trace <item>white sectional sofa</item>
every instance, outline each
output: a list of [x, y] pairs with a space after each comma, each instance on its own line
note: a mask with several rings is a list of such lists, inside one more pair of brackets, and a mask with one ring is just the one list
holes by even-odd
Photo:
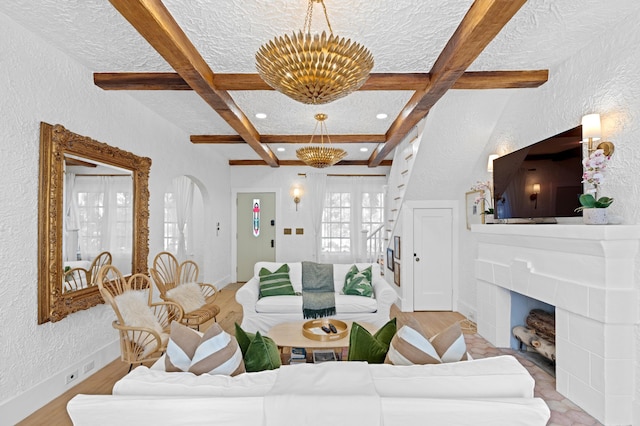
[[[274, 296], [259, 298], [259, 272], [263, 267], [273, 272], [285, 263], [290, 266], [290, 279], [295, 292], [302, 292], [302, 262], [259, 262], [254, 265], [254, 276], [237, 291], [235, 300], [242, 305], [243, 315], [242, 328], [249, 332], [256, 332], [267, 333], [271, 327], [279, 323], [302, 320], [302, 296]], [[397, 292], [380, 276], [379, 264], [355, 263], [360, 270], [372, 265], [372, 283], [374, 291], [374, 298], [342, 294], [345, 276], [353, 264], [333, 264], [334, 283], [336, 307], [336, 314], [332, 317], [344, 320], [350, 320], [368, 322], [379, 328], [388, 321], [391, 305], [397, 300]]]
[[284, 366], [276, 370], [242, 374], [234, 377], [211, 375], [196, 376], [190, 373], [168, 373], [163, 370], [164, 360], [159, 360], [152, 368], [138, 367], [114, 385], [113, 395], [78, 395], [69, 402], [67, 410], [75, 426], [107, 426], [129, 424], [152, 424], [157, 426], [181, 424], [196, 425], [241, 426], [298, 424], [308, 426], [333, 424], [401, 426], [444, 425], [545, 426], [551, 414], [544, 401], [533, 396], [534, 380], [523, 366], [512, 356], [490, 358], [436, 365], [397, 366], [356, 362], [333, 362]]

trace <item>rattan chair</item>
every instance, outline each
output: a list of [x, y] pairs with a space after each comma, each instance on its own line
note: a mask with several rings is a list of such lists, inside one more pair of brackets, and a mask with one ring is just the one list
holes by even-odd
[[[117, 318], [112, 324], [120, 333], [121, 360], [130, 364], [130, 370], [133, 365], [156, 360], [160, 358], [166, 349], [171, 321], [181, 321], [183, 313], [179, 305], [167, 301], [153, 303], [152, 286], [149, 277], [144, 274], [134, 274], [127, 280], [116, 267], [111, 265], [101, 267], [97, 275], [97, 284], [103, 298], [113, 309]], [[118, 306], [116, 297], [129, 291], [146, 291], [147, 303], [148, 307], [160, 324], [164, 335], [161, 335], [154, 329], [127, 324]]]
[[[177, 260], [173, 254], [166, 252], [160, 252], [154, 259], [153, 266], [150, 270], [151, 275], [156, 286], [160, 293], [160, 296], [163, 300], [178, 303], [178, 301], [172, 299], [167, 293], [181, 284], [188, 283], [198, 283], [205, 299], [205, 304], [198, 309], [187, 312], [183, 310], [184, 314], [182, 318], [181, 323], [195, 329], [199, 330], [200, 325], [212, 319], [216, 321], [216, 316], [220, 313], [220, 308], [214, 302], [217, 297], [217, 289], [213, 284], [202, 283], [198, 282], [199, 274], [199, 267], [194, 261], [188, 260], [178, 264]], [[175, 265], [175, 269], [171, 270], [170, 265]]]
[[179, 263], [176, 257], [170, 252], [163, 251], [157, 254], [154, 258], [153, 263], [153, 268], [150, 270], [164, 283], [177, 283], [179, 275]]
[[112, 256], [109, 251], [104, 251], [96, 256], [91, 263], [88, 269], [80, 267], [73, 268], [65, 272], [64, 277], [64, 283], [63, 288], [65, 292], [74, 291], [97, 285], [96, 278], [100, 269], [106, 265], [111, 265], [112, 261]]

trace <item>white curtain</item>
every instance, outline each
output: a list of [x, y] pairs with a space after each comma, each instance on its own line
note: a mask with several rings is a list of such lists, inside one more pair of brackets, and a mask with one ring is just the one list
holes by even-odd
[[194, 184], [192, 180], [186, 176], [181, 176], [173, 180], [174, 192], [176, 204], [176, 217], [179, 235], [177, 252], [176, 255], [180, 262], [186, 260], [187, 256], [186, 238], [187, 224], [191, 222], [191, 218], [193, 207], [193, 200]]
[[107, 176], [101, 176], [99, 186], [103, 194], [103, 215], [100, 224], [100, 228], [101, 242], [97, 254], [102, 251], [110, 250], [115, 247], [115, 231], [117, 214], [116, 209], [116, 194], [113, 177]]
[[318, 254], [320, 253], [322, 220], [326, 192], [326, 186], [327, 178], [326, 174], [318, 173], [307, 173], [307, 192], [306, 197], [309, 203], [311, 215], [313, 230], [315, 238], [314, 253], [314, 259], [319, 260]]
[[102, 232], [107, 226], [102, 222], [105, 216], [104, 207], [104, 199], [106, 195], [106, 181], [100, 176], [79, 176], [76, 180], [75, 188], [77, 192], [86, 193], [86, 198], [84, 212], [85, 217], [83, 218], [86, 225], [80, 231], [80, 251], [82, 260], [92, 260], [96, 255], [100, 253], [107, 244], [104, 240], [105, 236]]
[[[78, 200], [78, 192], [83, 194], [83, 206], [84, 217], [80, 218], [78, 213], [78, 223], [82, 219], [84, 223], [79, 232], [81, 260], [93, 260], [101, 251], [109, 251], [112, 255], [114, 264], [124, 273], [130, 272], [131, 266], [132, 240], [132, 205], [121, 205], [120, 224], [118, 220], [118, 196], [131, 200], [132, 194], [132, 180], [130, 176], [76, 176], [72, 199]], [[80, 207], [76, 204], [75, 208], [80, 212]]]
[[66, 172], [64, 186], [64, 222], [63, 220], [64, 232], [63, 246], [64, 261], [76, 261], [78, 249], [78, 233], [80, 226], [78, 215], [78, 211], [77, 200], [74, 194], [76, 174], [72, 172]]

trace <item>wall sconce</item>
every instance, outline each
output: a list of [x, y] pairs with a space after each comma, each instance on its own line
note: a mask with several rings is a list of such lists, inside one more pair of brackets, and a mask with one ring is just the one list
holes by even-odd
[[538, 195], [540, 191], [540, 185], [539, 183], [535, 183], [532, 188], [533, 190], [532, 194], [530, 195], [530, 199], [531, 201], [535, 201], [534, 208], [535, 209], [537, 209], [537, 203]]
[[490, 154], [488, 158], [487, 168], [487, 172], [492, 173], [493, 173], [493, 161], [500, 156], [497, 154]]
[[594, 142], [597, 142], [601, 140], [601, 123], [599, 114], [589, 114], [582, 117], [582, 129], [583, 143], [587, 143], [588, 154], [590, 154], [597, 149], [603, 149], [604, 155], [608, 157], [612, 155], [614, 151], [614, 143], [607, 141], [602, 141], [594, 147]]
[[294, 187], [292, 191], [292, 195], [295, 206], [296, 211], [298, 211], [298, 205], [300, 202], [301, 198], [300, 198], [302, 193], [301, 189], [298, 187]]

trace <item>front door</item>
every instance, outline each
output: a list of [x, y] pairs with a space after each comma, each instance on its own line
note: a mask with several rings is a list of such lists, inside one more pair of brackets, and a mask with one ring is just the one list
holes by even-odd
[[453, 283], [453, 257], [452, 248], [453, 244], [452, 215], [452, 210], [443, 208], [414, 209], [414, 251], [413, 255], [414, 277], [414, 311], [452, 311]]
[[255, 263], [259, 261], [275, 261], [275, 193], [237, 193], [237, 282], [245, 282], [252, 278]]

